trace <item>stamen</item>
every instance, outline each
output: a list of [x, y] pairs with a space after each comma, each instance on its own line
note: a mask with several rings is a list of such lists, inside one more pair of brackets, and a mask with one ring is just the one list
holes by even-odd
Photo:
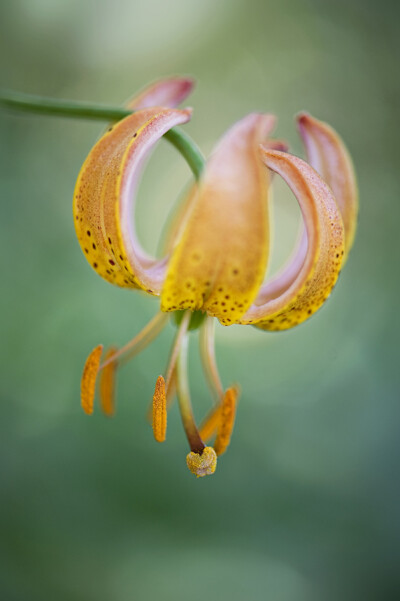
[[167, 420], [166, 401], [165, 381], [163, 376], [159, 376], [156, 383], [153, 399], [153, 417], [152, 422], [154, 437], [157, 442], [164, 442], [166, 437]]
[[220, 423], [218, 429], [217, 436], [214, 445], [214, 449], [218, 456], [222, 455], [226, 450], [229, 445], [231, 436], [233, 429], [235, 420], [237, 401], [238, 393], [238, 389], [234, 387], [230, 387], [225, 393], [220, 412]]
[[[172, 404], [176, 391], [176, 364], [168, 384], [168, 387], [165, 388], [166, 402], [166, 410], [168, 411]], [[151, 402], [149, 407], [147, 411], [147, 419], [151, 424], [153, 420], [153, 402]]]
[[200, 428], [200, 435], [203, 440], [209, 440], [218, 429], [221, 419], [221, 412], [224, 396], [224, 392], [217, 366], [215, 354], [215, 320], [212, 318], [207, 318], [200, 331], [200, 353], [206, 378], [215, 401], [218, 404], [212, 409], [203, 422]]
[[103, 345], [99, 345], [94, 348], [88, 357], [85, 363], [81, 381], [81, 404], [85, 413], [89, 415], [93, 413], [96, 382], [96, 381], [100, 366], [100, 362], [103, 349]]
[[217, 464], [217, 456], [215, 450], [211, 447], [205, 447], [201, 455], [191, 451], [187, 456], [187, 465], [190, 471], [198, 477], [202, 477], [213, 474], [215, 472]]
[[224, 394], [223, 388], [219, 374], [215, 354], [215, 319], [208, 316], [200, 330], [199, 340], [200, 344], [200, 354], [204, 371], [206, 376], [207, 381], [215, 401], [219, 403], [222, 401]]
[[168, 315], [159, 311], [155, 316], [134, 338], [112, 356], [105, 360], [100, 367], [100, 369], [104, 369], [109, 364], [118, 360], [123, 364], [130, 360], [152, 342], [160, 333], [168, 321]]
[[176, 364], [170, 379], [169, 382], [168, 388], [166, 388], [166, 401], [167, 410], [169, 409], [172, 404], [174, 397], [176, 393], [177, 384], [176, 371]]
[[221, 419], [221, 414], [222, 402], [212, 409], [206, 417], [200, 427], [199, 432], [202, 440], [207, 441], [213, 436], [218, 429]]
[[105, 358], [105, 363], [100, 376], [100, 382], [99, 391], [101, 407], [104, 414], [109, 417], [113, 416], [115, 411], [115, 375], [117, 367], [117, 363], [114, 359], [111, 363], [107, 362], [109, 358], [113, 358], [117, 352], [117, 347], [111, 347], [107, 352]]
[[188, 347], [188, 337], [186, 333], [182, 338], [177, 364], [177, 390], [178, 398], [182, 421], [189, 444], [192, 452], [202, 456], [205, 446], [200, 436], [194, 419], [188, 383], [187, 361]]
[[[170, 408], [174, 399], [174, 396], [176, 392], [176, 365], [175, 368], [170, 379], [169, 383], [168, 388], [165, 388], [166, 404], [166, 411]], [[154, 422], [153, 421], [153, 402], [151, 402], [147, 412], [147, 418], [150, 423]]]
[[166, 389], [168, 390], [170, 386], [174, 372], [177, 366], [177, 362], [183, 342], [186, 337], [191, 317], [191, 311], [187, 310], [183, 316], [176, 336], [171, 350], [166, 371], [166, 375], [165, 379], [166, 383]]

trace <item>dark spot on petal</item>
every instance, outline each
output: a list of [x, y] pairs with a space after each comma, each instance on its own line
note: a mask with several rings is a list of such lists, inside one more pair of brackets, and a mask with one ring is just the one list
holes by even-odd
[[111, 265], [115, 265], [115, 262], [111, 259], [110, 258], [109, 262]]

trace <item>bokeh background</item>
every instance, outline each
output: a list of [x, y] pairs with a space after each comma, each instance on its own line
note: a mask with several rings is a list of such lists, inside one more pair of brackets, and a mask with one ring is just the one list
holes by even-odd
[[[1, 375], [0, 380], [0, 598], [6, 600], [110, 601], [204, 599], [294, 601], [399, 599], [399, 494], [398, 461], [400, 446], [399, 349], [399, 261], [398, 44], [399, 3], [395, 0], [256, 0], [113, 0], [18, 0], [0, 2], [0, 59], [2, 87], [33, 93], [118, 105], [147, 82], [173, 73], [194, 75], [199, 83], [189, 102], [196, 110], [187, 128], [206, 153], [230, 124], [252, 110], [273, 111], [279, 115], [278, 135], [291, 141], [293, 152], [302, 153], [292, 116], [303, 108], [332, 124], [344, 137], [353, 156], [359, 180], [361, 209], [357, 241], [332, 297], [318, 315], [295, 331], [273, 335], [241, 327], [217, 328], [217, 355], [225, 385], [238, 380], [243, 390], [233, 442], [213, 477], [197, 480], [185, 469], [186, 444], [176, 406], [171, 410], [167, 442], [162, 447], [154, 442], [144, 414], [158, 374], [163, 371], [174, 330], [170, 325], [157, 342], [118, 374], [118, 414], [110, 422], [98, 412], [89, 419], [79, 409], [79, 379], [86, 355], [98, 342], [123, 344], [157, 312], [156, 300], [109, 286], [87, 266], [75, 237], [71, 209], [72, 190], [81, 164], [103, 126], [99, 123], [0, 112]], [[137, 217], [143, 245], [153, 252], [172, 203], [191, 179], [185, 161], [163, 141], [148, 167], [140, 189]], [[295, 201], [276, 177], [273, 269], [286, 257], [296, 235], [298, 212]], [[198, 362], [195, 334], [191, 351], [191, 391], [199, 419], [211, 403]]]

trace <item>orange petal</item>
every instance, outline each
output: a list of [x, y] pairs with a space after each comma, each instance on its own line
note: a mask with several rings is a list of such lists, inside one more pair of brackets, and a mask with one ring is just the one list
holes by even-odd
[[308, 161], [331, 188], [339, 207], [343, 221], [345, 233], [345, 260], [354, 240], [357, 221], [358, 207], [358, 193], [354, 169], [349, 153], [344, 143], [335, 130], [325, 123], [316, 119], [305, 113], [301, 113], [297, 119], [299, 128], [307, 153]]
[[95, 392], [96, 382], [100, 364], [101, 357], [103, 349], [103, 345], [99, 345], [92, 350], [85, 363], [81, 381], [81, 405], [85, 413], [89, 415], [93, 413]]
[[258, 145], [266, 139], [274, 124], [274, 119], [271, 115], [251, 114], [233, 126], [222, 139], [208, 163], [199, 184], [190, 214], [181, 238], [172, 255], [162, 293], [161, 310], [170, 311], [178, 309], [202, 310], [217, 317], [225, 326], [238, 320], [254, 299], [264, 276], [268, 253], [268, 228], [267, 201], [268, 181], [259, 156]]
[[[111, 361], [104, 366], [101, 371], [99, 392], [101, 407], [104, 414], [109, 417], [113, 416], [115, 412], [115, 376], [117, 365], [117, 361]], [[117, 347], [112, 347], [107, 350], [104, 360], [104, 364], [115, 355], [117, 351]]]
[[241, 323], [250, 323], [267, 330], [284, 330], [303, 322], [322, 305], [329, 295], [336, 281], [341, 268], [344, 251], [344, 231], [342, 219], [334, 197], [330, 188], [312, 168], [302, 160], [287, 153], [262, 149], [263, 160], [268, 167], [280, 175], [288, 184], [299, 202], [303, 217], [307, 236], [305, 242], [307, 246], [305, 256], [299, 251], [300, 260], [298, 265], [292, 264], [292, 277], [275, 278], [273, 282], [264, 286], [252, 307], [242, 318]]
[[161, 106], [169, 108], [174, 108], [184, 101], [191, 92], [194, 86], [194, 81], [192, 78], [178, 77], [172, 77], [170, 78], [162, 79], [152, 83], [125, 103], [126, 108], [134, 110], [142, 109], [154, 106]]
[[269, 138], [265, 144], [264, 143], [265, 148], [272, 150], [278, 150], [284, 152], [288, 152], [289, 150], [289, 144], [285, 141], [284, 140]]
[[140, 110], [115, 124], [94, 146], [83, 165], [77, 181], [74, 196], [74, 215], [76, 231], [79, 241], [89, 263], [103, 278], [112, 283], [126, 288], [141, 288], [152, 294], [159, 294], [165, 273], [165, 259], [157, 260], [149, 256], [142, 248], [137, 239], [135, 230], [131, 223], [135, 189], [141, 174], [144, 160], [157, 141], [172, 127], [186, 122], [190, 119], [191, 111], [154, 108]]

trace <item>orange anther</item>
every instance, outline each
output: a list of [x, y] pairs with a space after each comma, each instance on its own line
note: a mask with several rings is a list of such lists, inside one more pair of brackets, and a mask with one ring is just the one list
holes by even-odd
[[214, 446], [215, 451], [218, 456], [224, 453], [229, 445], [231, 436], [233, 429], [235, 420], [238, 390], [233, 387], [226, 390], [220, 411], [220, 421]]
[[96, 381], [100, 365], [100, 362], [103, 349], [103, 345], [99, 345], [94, 349], [92, 350], [85, 363], [81, 381], [81, 404], [85, 413], [89, 415], [93, 413], [95, 391]]
[[218, 429], [220, 423], [221, 417], [221, 411], [222, 403], [213, 408], [210, 412], [206, 417], [200, 427], [199, 432], [201, 439], [205, 441], [208, 441]]
[[154, 437], [157, 442], [164, 442], [166, 437], [167, 420], [166, 401], [165, 381], [163, 376], [159, 376], [156, 383], [153, 399], [153, 415], [152, 424]]
[[117, 347], [111, 347], [106, 353], [104, 361], [105, 365], [102, 369], [100, 380], [100, 391], [99, 389], [101, 407], [104, 414], [109, 417], [113, 416], [115, 409], [115, 397], [114, 393], [115, 387], [115, 376], [117, 365], [116, 361], [106, 362], [115, 355], [117, 351]]

